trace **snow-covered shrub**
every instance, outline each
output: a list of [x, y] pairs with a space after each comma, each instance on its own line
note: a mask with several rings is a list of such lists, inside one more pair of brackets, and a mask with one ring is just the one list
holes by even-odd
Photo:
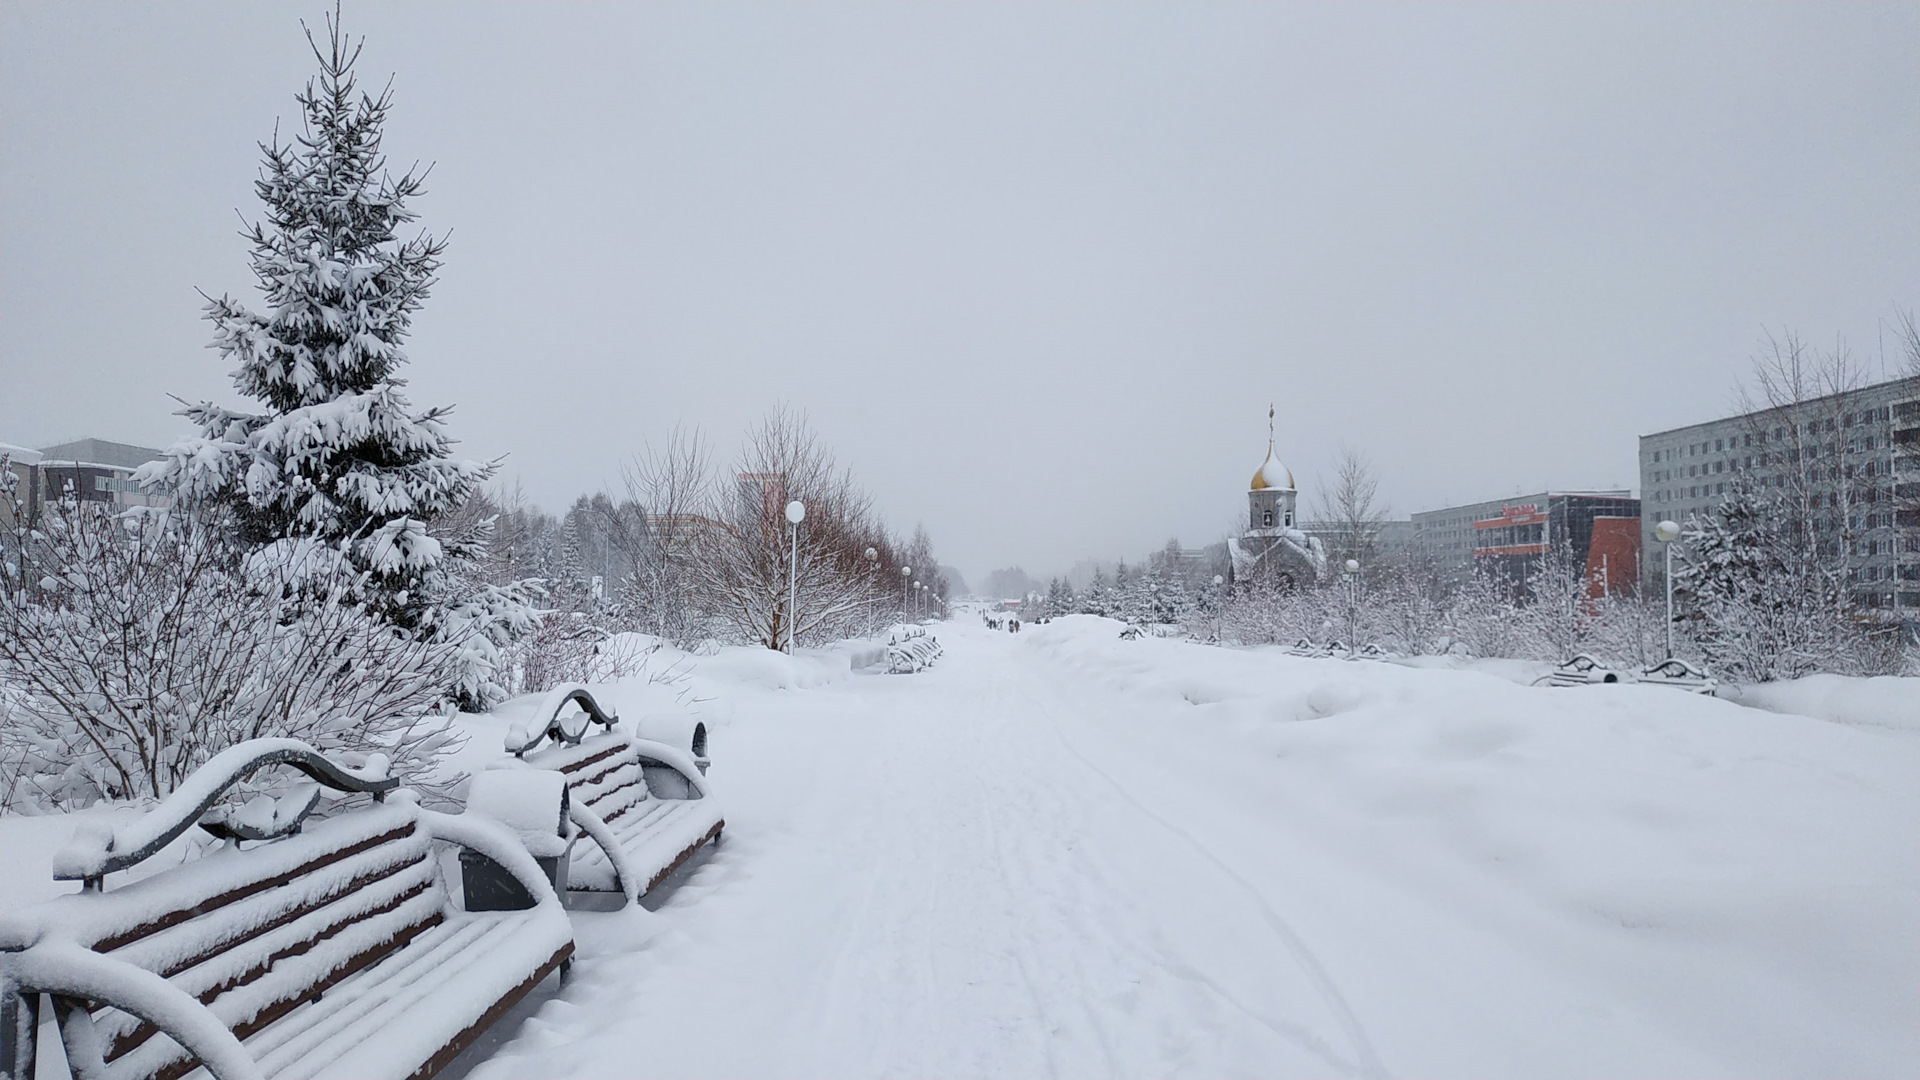
[[1335, 635], [1335, 613], [1330, 590], [1316, 587], [1285, 586], [1263, 581], [1242, 587], [1226, 603], [1220, 621], [1221, 640], [1243, 644], [1291, 644], [1305, 638], [1325, 642]]
[[434, 764], [459, 741], [437, 708], [456, 664], [459, 644], [398, 632], [359, 598], [361, 581], [337, 549], [314, 541], [291, 541], [250, 553], [232, 541], [228, 518], [215, 512], [210, 521], [177, 508], [118, 508], [68, 499], [45, 506], [31, 529], [20, 504], [0, 587], [0, 808], [82, 806], [103, 799], [163, 797], [212, 754], [245, 739], [268, 736], [297, 737], [330, 754], [386, 754], [403, 781], [435, 791]]
[[1375, 639], [1384, 646], [1410, 656], [1425, 655], [1444, 651], [1452, 642], [1446, 631], [1448, 613], [1437, 590], [1425, 575], [1397, 574], [1382, 585], [1363, 593], [1365, 617], [1375, 632]]
[[610, 681], [635, 675], [646, 667], [648, 658], [660, 648], [658, 640], [613, 629], [604, 620], [587, 613], [552, 611], [543, 613], [533, 629], [514, 643], [510, 651], [516, 694], [537, 693], [565, 683], [593, 683]]

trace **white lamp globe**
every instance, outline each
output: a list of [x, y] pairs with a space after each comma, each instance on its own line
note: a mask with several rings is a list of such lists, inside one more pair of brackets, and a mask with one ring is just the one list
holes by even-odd
[[878, 557], [878, 553], [876, 549], [872, 547], [868, 547], [865, 551], [865, 557], [870, 561], [877, 562]]
[[1677, 539], [1681, 533], [1681, 527], [1677, 522], [1670, 520], [1662, 520], [1655, 525], [1654, 532], [1655, 536], [1659, 541], [1669, 543]]
[[797, 525], [805, 519], [805, 507], [803, 502], [799, 500], [793, 500], [788, 503], [785, 509], [786, 519], [791, 523]]
[[1360, 566], [1357, 560], [1349, 558], [1345, 561], [1344, 566], [1345, 570], [1349, 573], [1354, 573], [1358, 571]]

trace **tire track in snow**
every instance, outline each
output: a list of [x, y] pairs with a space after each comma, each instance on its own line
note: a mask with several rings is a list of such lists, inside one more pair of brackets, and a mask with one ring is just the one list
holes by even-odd
[[[1113, 789], [1127, 804], [1177, 838], [1237, 886], [1250, 901], [1305, 974], [1350, 1041], [1362, 1075], [1373, 1080], [1383, 1080], [1391, 1075], [1378, 1055], [1364, 1026], [1322, 963], [1287, 920], [1277, 913], [1259, 889], [1215, 854], [1193, 834], [1170, 821], [1137, 799], [1130, 790], [1080, 751], [1060, 729], [1052, 709], [1037, 708], [1047, 716], [1048, 731], [1073, 758]], [[1279, 1024], [1256, 1013], [1201, 973], [1192, 970], [1189, 976], [1203, 982], [1250, 1017], [1278, 1033], [1296, 1040], [1307, 1033], [1285, 1031], [1292, 1025]]]

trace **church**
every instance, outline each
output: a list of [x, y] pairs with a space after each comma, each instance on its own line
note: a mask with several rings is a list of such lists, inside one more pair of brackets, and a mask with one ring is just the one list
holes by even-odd
[[1291, 472], [1277, 457], [1274, 446], [1273, 426], [1274, 410], [1269, 408], [1269, 442], [1265, 459], [1253, 475], [1248, 493], [1248, 527], [1242, 534], [1228, 539], [1231, 584], [1242, 588], [1262, 584], [1286, 588], [1318, 581], [1326, 571], [1326, 556], [1320, 541], [1301, 530], [1297, 519], [1298, 490]]

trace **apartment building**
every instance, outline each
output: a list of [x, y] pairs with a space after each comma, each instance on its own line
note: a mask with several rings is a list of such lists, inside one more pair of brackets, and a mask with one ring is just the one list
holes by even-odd
[[[1785, 493], [1812, 506], [1820, 539], [1848, 552], [1848, 577], [1859, 607], [1895, 611], [1903, 618], [1920, 617], [1920, 377], [1906, 377], [1809, 400], [1641, 436], [1639, 450], [1642, 503], [1640, 542], [1649, 552], [1658, 548], [1652, 530], [1659, 521], [1711, 514], [1741, 475], [1748, 475], [1764, 491]], [[1661, 560], [1648, 558], [1643, 576], [1655, 584]]]

